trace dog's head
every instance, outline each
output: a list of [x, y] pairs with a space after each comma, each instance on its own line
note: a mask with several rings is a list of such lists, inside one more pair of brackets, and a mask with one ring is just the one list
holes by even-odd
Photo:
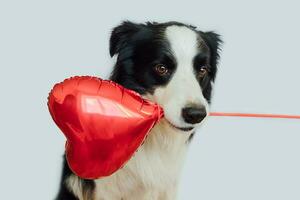
[[207, 116], [209, 103], [211, 98], [212, 84], [216, 76], [219, 46], [221, 42], [219, 35], [213, 32], [203, 32], [196, 29], [196, 27], [176, 22], [136, 24], [131, 22], [126, 21], [112, 30], [110, 42], [110, 54], [117, 57], [116, 64], [111, 76], [112, 80], [130, 89], [137, 91], [145, 97], [155, 101], [163, 107], [166, 119], [173, 128], [182, 131], [190, 131], [199, 124]]

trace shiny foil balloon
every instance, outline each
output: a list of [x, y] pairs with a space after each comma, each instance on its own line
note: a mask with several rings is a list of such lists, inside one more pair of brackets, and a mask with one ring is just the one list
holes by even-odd
[[111, 81], [101, 79], [93, 77], [84, 76], [70, 78], [61, 83], [55, 85], [48, 97], [48, 105], [52, 118], [67, 138], [66, 147], [66, 157], [70, 168], [77, 176], [87, 179], [94, 179], [110, 175], [122, 167], [133, 155], [144, 141], [149, 131], [162, 116], [164, 111], [156, 104], [144, 99], [137, 93], [127, 89]]

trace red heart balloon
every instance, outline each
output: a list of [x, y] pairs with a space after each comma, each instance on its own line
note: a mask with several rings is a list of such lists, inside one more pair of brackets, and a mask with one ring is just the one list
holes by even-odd
[[127, 89], [111, 81], [98, 79], [100, 78], [85, 76], [81, 77], [73, 77], [55, 85], [48, 97], [48, 105], [52, 118], [67, 138], [66, 147], [66, 156], [69, 166], [74, 173], [80, 177], [87, 179], [94, 179], [110, 175], [119, 169], [130, 159], [146, 137], [150, 130], [163, 115], [162, 109], [156, 104], [144, 99], [137, 93]]

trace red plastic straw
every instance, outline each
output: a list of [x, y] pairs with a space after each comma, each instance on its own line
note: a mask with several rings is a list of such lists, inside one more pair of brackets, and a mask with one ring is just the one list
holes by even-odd
[[217, 112], [212, 112], [211, 111], [210, 116], [216, 116], [233, 117], [244, 117], [261, 118], [277, 118], [294, 119], [300, 119], [300, 115], [293, 115], [275, 114], [267, 114], [249, 113], [235, 113]]

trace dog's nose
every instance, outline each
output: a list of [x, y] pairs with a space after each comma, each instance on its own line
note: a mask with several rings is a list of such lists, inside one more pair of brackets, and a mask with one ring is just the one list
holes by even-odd
[[182, 109], [182, 116], [185, 122], [192, 124], [195, 124], [200, 122], [206, 117], [207, 113], [205, 107], [194, 106], [190, 106]]

